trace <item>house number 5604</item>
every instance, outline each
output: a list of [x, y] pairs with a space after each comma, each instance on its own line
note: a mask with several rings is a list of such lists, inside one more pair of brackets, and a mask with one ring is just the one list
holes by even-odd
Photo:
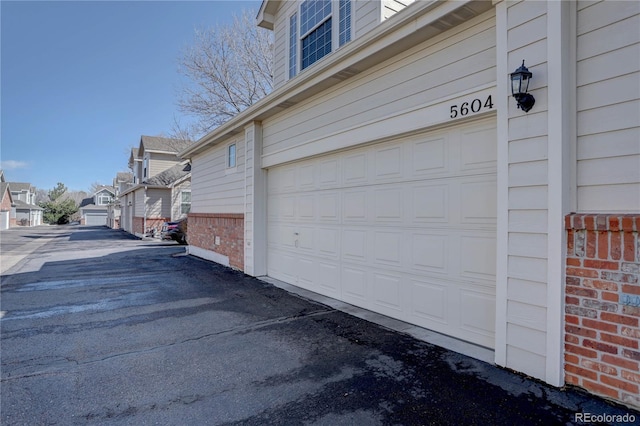
[[469, 102], [464, 102], [461, 104], [451, 105], [450, 110], [450, 118], [454, 118], [466, 116], [471, 113], [477, 113], [484, 109], [493, 109], [493, 104], [491, 95], [490, 94], [484, 102], [480, 99], [476, 98]]

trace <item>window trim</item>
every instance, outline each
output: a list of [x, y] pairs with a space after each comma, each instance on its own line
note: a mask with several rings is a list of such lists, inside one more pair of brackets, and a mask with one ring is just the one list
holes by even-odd
[[[237, 141], [235, 141], [230, 143], [225, 146], [225, 162], [226, 168], [225, 173], [233, 173], [237, 171], [237, 167], [238, 161], [237, 162], [238, 152], [238, 145]], [[231, 155], [231, 150], [233, 146], [233, 166], [231, 163], [232, 158]]]
[[[182, 215], [190, 213], [191, 205], [192, 204], [191, 200], [191, 196], [188, 198], [190, 198], [188, 203], [186, 203], [183, 199], [183, 194], [187, 193], [191, 194], [191, 189], [184, 189], [180, 191], [180, 214]], [[184, 210], [184, 206], [188, 204], [188, 208], [186, 212]]]

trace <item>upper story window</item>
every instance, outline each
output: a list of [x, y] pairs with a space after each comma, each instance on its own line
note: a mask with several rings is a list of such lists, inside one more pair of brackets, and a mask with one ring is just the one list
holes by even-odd
[[111, 203], [112, 199], [111, 195], [106, 193], [100, 193], [102, 194], [98, 194], [97, 201], [97, 205], [107, 205]]
[[325, 0], [305, 0], [300, 5], [299, 13], [292, 14], [289, 23], [289, 78], [294, 77], [299, 70], [303, 70], [328, 54], [333, 50], [333, 45], [341, 46], [351, 40], [351, 0], [341, 0], [337, 1]]
[[148, 175], [149, 169], [149, 157], [147, 156], [145, 156], [143, 162], [143, 174], [142, 179], [146, 179], [150, 176]]
[[236, 166], [236, 143], [229, 145], [227, 149], [227, 167], [230, 168], [235, 168]]
[[187, 214], [190, 212], [191, 202], [191, 191], [189, 190], [183, 190], [181, 193], [181, 214]]

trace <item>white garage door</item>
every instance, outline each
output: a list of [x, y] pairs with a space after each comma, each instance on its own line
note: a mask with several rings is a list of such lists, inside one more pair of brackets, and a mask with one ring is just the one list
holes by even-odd
[[86, 214], [85, 217], [85, 225], [92, 226], [102, 226], [106, 225], [107, 217], [106, 213], [102, 214]]
[[268, 275], [273, 278], [446, 334], [489, 347], [494, 347], [495, 297], [496, 186], [496, 136], [494, 119], [377, 144], [273, 168], [268, 170]]

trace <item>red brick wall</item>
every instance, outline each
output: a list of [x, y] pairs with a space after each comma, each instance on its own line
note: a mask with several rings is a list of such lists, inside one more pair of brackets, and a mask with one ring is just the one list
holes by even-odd
[[9, 192], [7, 189], [4, 194], [0, 194], [1, 195], [2, 199], [0, 206], [0, 210], [5, 211], [11, 211], [11, 203], [10, 199]]
[[[170, 221], [170, 218], [146, 218], [146, 225], [147, 229], [156, 228], [158, 234], [161, 230], [164, 222]], [[144, 217], [133, 217], [133, 225], [132, 234], [144, 234]]]
[[640, 230], [640, 215], [606, 215], [572, 214], [565, 218], [568, 246], [566, 270], [565, 331], [565, 375], [566, 383], [584, 388], [595, 394], [620, 401], [631, 406], [640, 407], [640, 324], [640, 240], [637, 235]]
[[[240, 270], [244, 270], [244, 214], [220, 214], [198, 213], [188, 213], [188, 232], [187, 237], [189, 245], [212, 251], [228, 257], [230, 266]], [[219, 244], [216, 244], [216, 237], [219, 237]]]

